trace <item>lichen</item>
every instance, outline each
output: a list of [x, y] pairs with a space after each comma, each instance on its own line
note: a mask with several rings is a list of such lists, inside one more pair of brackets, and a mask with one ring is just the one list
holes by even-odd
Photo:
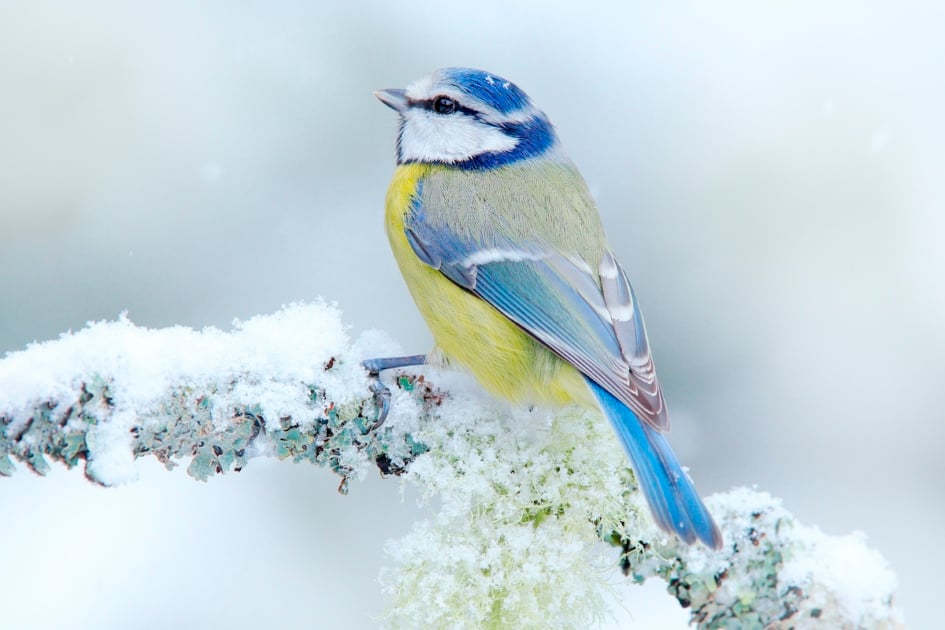
[[[170, 470], [189, 459], [186, 469], [190, 476], [202, 482], [217, 474], [242, 470], [253, 456], [267, 453], [279, 459], [322, 465], [342, 477], [341, 488], [357, 466], [350, 460], [353, 451], [362, 462], [373, 463], [384, 475], [401, 474], [411, 460], [428, 448], [413, 436], [383, 428], [375, 433], [376, 411], [372, 398], [337, 405], [322, 387], [307, 385], [309, 406], [317, 420], [300, 422], [288, 416], [272, 420], [265, 418], [259, 405], [232, 405], [232, 389], [182, 387], [172, 390], [156, 408], [140, 412], [130, 430], [133, 457], [153, 456]], [[97, 376], [79, 384], [74, 402], [42, 401], [21, 417], [0, 417], [0, 475], [11, 476], [16, 468], [12, 461], [21, 461], [39, 475], [47, 474], [52, 460], [72, 468], [95, 457], [88, 428], [108, 422], [116, 404], [109, 389], [109, 379]], [[402, 375], [393, 381], [417, 400], [423, 413], [429, 413], [444, 397], [418, 376]], [[93, 469], [86, 466], [86, 474], [93, 481], [107, 486], [107, 480], [96, 477]]]
[[242, 470], [254, 457], [266, 456], [327, 467], [340, 477], [339, 490], [346, 493], [349, 480], [374, 467], [384, 475], [402, 475], [433, 509], [408, 535], [386, 546], [397, 565], [381, 575], [392, 604], [385, 622], [400, 627], [589, 627], [606, 616], [608, 588], [618, 566], [636, 583], [657, 576], [700, 628], [821, 627], [891, 628], [902, 625], [893, 601], [895, 575], [862, 536], [830, 537], [799, 522], [767, 494], [740, 488], [706, 500], [726, 539], [721, 550], [683, 544], [656, 528], [613, 431], [601, 416], [584, 409], [528, 410], [488, 398], [451, 372], [435, 376], [450, 392], [449, 398], [421, 376], [385, 374], [393, 390], [391, 415], [381, 427], [361, 359], [394, 354], [377, 335], [349, 346], [338, 311], [326, 304], [296, 305], [234, 325], [234, 330], [142, 329], [125, 319], [100, 323], [0, 359], [0, 475], [12, 475], [18, 462], [43, 475], [56, 460], [69, 467], [84, 465], [87, 478], [104, 485], [135, 479], [135, 458], [154, 457], [170, 469], [182, 462], [196, 480]]

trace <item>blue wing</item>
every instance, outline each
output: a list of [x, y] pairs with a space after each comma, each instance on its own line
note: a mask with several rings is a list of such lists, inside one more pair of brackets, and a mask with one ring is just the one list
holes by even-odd
[[487, 245], [476, 239], [463, 238], [442, 223], [435, 226], [424, 220], [423, 208], [417, 205], [405, 220], [406, 238], [418, 257], [456, 283], [489, 303], [631, 409], [642, 420], [659, 431], [668, 429], [668, 418], [647, 342], [644, 323], [625, 273], [611, 254], [606, 251], [600, 261], [586, 261], [551, 250], [539, 243], [515, 244], [495, 233], [491, 234]]
[[715, 550], [722, 546], [722, 535], [661, 432], [668, 427], [668, 417], [656, 376], [642, 318], [626, 274], [610, 252], [604, 251], [595, 262], [547, 246], [537, 239], [515, 243], [492, 225], [476, 225], [477, 235], [461, 235], [441, 217], [426, 218], [419, 197], [405, 219], [406, 238], [419, 258], [460, 286], [482, 298], [583, 373], [591, 391], [613, 425], [630, 458], [638, 480], [659, 526], [689, 543], [699, 539]]

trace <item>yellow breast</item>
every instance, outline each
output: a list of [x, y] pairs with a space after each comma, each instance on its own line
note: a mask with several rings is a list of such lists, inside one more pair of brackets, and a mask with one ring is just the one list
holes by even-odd
[[596, 406], [579, 372], [528, 334], [488, 303], [450, 281], [447, 277], [424, 263], [416, 256], [407, 239], [404, 229], [404, 219], [414, 200], [421, 179], [441, 166], [410, 164], [397, 167], [387, 194], [385, 224], [393, 252], [409, 290], [433, 334], [438, 351], [447, 362], [461, 365], [473, 373], [486, 389], [499, 396], [518, 402], [561, 405], [577, 402], [590, 406]]

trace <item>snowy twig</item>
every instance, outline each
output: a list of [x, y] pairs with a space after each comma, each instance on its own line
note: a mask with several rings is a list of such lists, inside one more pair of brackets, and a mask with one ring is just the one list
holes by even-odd
[[898, 627], [902, 622], [892, 602], [896, 579], [879, 554], [867, 548], [861, 535], [833, 538], [797, 523], [778, 501], [765, 494], [741, 488], [706, 499], [726, 536], [720, 552], [681, 544], [654, 528], [613, 432], [598, 415], [571, 409], [557, 412], [520, 410], [485, 397], [455, 374], [437, 375], [449, 397], [418, 376], [395, 375], [393, 409], [382, 429], [371, 431], [376, 412], [360, 360], [398, 352], [380, 333], [367, 334], [351, 345], [335, 307], [316, 304], [291, 306], [274, 315], [254, 318], [225, 333], [212, 329], [197, 332], [181, 327], [154, 331], [136, 327], [126, 319], [96, 325], [0, 359], [0, 475], [12, 475], [16, 459], [43, 475], [51, 458], [73, 466], [85, 460], [87, 477], [106, 486], [135, 478], [134, 458], [153, 455], [171, 469], [177, 459], [190, 459], [187, 472], [197, 480], [244, 467], [252, 456], [269, 455], [328, 466], [345, 480], [375, 467], [385, 474], [401, 474], [437, 507], [432, 521], [417, 523], [410, 534], [387, 545], [398, 566], [384, 571], [381, 578], [392, 603], [386, 620], [393, 626], [413, 626], [421, 619], [433, 626], [584, 627], [605, 615], [609, 567], [620, 566], [637, 581], [659, 576], [700, 627], [787, 627], [819, 624], [828, 627]]
[[[84, 461], [86, 476], [92, 481], [107, 486], [135, 478], [133, 459], [153, 455], [170, 470], [182, 459], [189, 459], [188, 474], [200, 480], [231, 470], [240, 471], [251, 457], [265, 454], [328, 466], [342, 477], [342, 491], [350, 475], [367, 462], [374, 462], [383, 474], [402, 472], [406, 463], [425, 449], [406, 434], [386, 430], [371, 432], [376, 412], [359, 363], [341, 355], [347, 350], [337, 310], [323, 306], [291, 307], [271, 317], [254, 318], [228, 335], [214, 329], [197, 332], [179, 327], [157, 332], [136, 327], [123, 317], [117, 322], [95, 324], [79, 333], [8, 356], [1, 364], [0, 383], [6, 393], [0, 403], [0, 476], [14, 472], [11, 456], [41, 475], [49, 470], [48, 458], [72, 467]], [[404, 377], [401, 386], [410, 389], [424, 381]]]

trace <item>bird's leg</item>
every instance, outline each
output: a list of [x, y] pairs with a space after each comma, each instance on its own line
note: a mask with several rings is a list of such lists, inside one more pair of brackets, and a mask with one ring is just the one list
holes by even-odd
[[362, 361], [362, 365], [367, 371], [372, 381], [370, 388], [373, 393], [378, 412], [378, 416], [371, 430], [377, 430], [384, 422], [389, 412], [391, 393], [388, 387], [384, 385], [379, 376], [381, 371], [396, 368], [425, 364], [427, 360], [426, 354], [370, 359]]

